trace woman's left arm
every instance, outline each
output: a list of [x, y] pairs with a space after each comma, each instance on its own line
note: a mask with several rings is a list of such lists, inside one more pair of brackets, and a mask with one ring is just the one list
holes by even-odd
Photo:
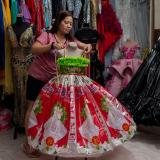
[[92, 45], [90, 44], [86, 44], [77, 40], [76, 40], [78, 48], [85, 50], [85, 52], [86, 54], [91, 52], [92, 50]]

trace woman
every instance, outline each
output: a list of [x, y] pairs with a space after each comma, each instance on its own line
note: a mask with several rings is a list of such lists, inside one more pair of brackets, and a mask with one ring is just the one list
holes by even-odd
[[[70, 33], [72, 29], [73, 20], [72, 16], [69, 12], [63, 11], [59, 13], [59, 15], [55, 21], [55, 22], [50, 33], [44, 32], [38, 37], [32, 47], [32, 53], [36, 55], [36, 56], [31, 65], [28, 71], [27, 92], [28, 107], [27, 110], [25, 120], [25, 127], [27, 130], [28, 126], [28, 118], [32, 109], [33, 103], [36, 99], [39, 93], [39, 92], [44, 85], [46, 83], [52, 78], [56, 77], [56, 72], [55, 55], [58, 54], [58, 50], [62, 49], [66, 47], [70, 41], [76, 41], [77, 44], [79, 48], [86, 50], [86, 54], [90, 52], [92, 48], [90, 44], [85, 44], [78, 41], [71, 36]], [[34, 153], [35, 155], [34, 150], [31, 149], [27, 143], [26, 143], [22, 146], [24, 147], [24, 151], [28, 153], [33, 151], [33, 155]]]
[[[135, 125], [131, 117], [122, 105], [110, 94], [101, 86], [85, 75], [85, 70], [89, 63], [89, 59], [81, 56], [83, 52], [78, 51], [75, 45], [70, 43], [61, 53], [65, 55], [57, 59], [58, 75], [50, 80], [41, 90], [36, 100], [30, 113], [27, 132], [28, 142], [32, 147], [37, 149], [46, 154], [62, 157], [93, 157], [102, 155], [105, 152], [111, 150], [116, 146], [131, 138], [135, 132]], [[56, 48], [64, 48], [64, 46], [58, 44]], [[77, 46], [82, 47], [79, 42], [78, 42]], [[88, 52], [90, 47], [88, 46]]]

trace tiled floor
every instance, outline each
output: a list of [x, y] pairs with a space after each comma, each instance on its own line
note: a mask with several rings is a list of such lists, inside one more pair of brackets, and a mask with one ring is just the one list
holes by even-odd
[[[114, 151], [110, 152], [109, 152], [103, 157], [99, 158], [89, 159], [90, 160], [137, 160], [160, 160], [160, 140], [159, 135], [151, 134], [145, 132], [145, 133], [140, 132], [129, 142], [128, 142], [121, 146], [117, 147]], [[20, 135], [17, 140], [13, 140], [13, 130], [8, 130], [10, 131], [1, 132], [0, 135], [0, 160], [31, 160], [31, 158], [27, 158], [23, 153], [21, 150], [20, 145], [23, 141], [24, 140], [24, 136]], [[53, 159], [55, 158], [51, 157], [42, 156], [39, 160], [55, 160]], [[64, 160], [63, 158], [59, 158], [59, 160]], [[160, 130], [158, 130], [159, 132], [160, 134]], [[72, 158], [68, 159], [71, 160], [71, 159]]]

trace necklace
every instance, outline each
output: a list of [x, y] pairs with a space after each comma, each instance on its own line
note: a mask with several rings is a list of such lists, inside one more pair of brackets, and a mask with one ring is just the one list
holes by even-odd
[[57, 43], [60, 43], [64, 45], [65, 45], [67, 41], [66, 37], [64, 40], [59, 40], [59, 39], [56, 35], [55, 33], [54, 36]]

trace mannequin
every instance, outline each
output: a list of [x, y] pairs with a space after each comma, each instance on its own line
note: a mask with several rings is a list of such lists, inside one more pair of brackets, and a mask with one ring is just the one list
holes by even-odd
[[[82, 56], [85, 51], [81, 49], [78, 48], [76, 43], [74, 42], [70, 42], [68, 45], [68, 47], [64, 49], [59, 50], [60, 56], [74, 56], [78, 57]], [[76, 55], [73, 55], [73, 53], [76, 53]]]
[[19, 42], [21, 34], [30, 26], [30, 23], [24, 22], [23, 21], [23, 15], [22, 14], [18, 14], [17, 16], [17, 20], [15, 24], [12, 25], [14, 31], [16, 35], [18, 42]]
[[16, 138], [17, 134], [17, 132], [24, 132], [24, 117], [27, 104], [26, 99], [26, 90], [27, 74], [27, 70], [32, 60], [31, 48], [33, 40], [34, 28], [32, 25], [26, 22], [23, 22], [23, 16], [22, 14], [18, 14], [16, 23], [11, 26], [8, 27], [8, 31], [9, 37], [11, 44], [12, 52], [11, 56], [12, 72], [14, 87], [14, 114], [14, 121], [15, 127], [14, 138]]
[[124, 43], [124, 45], [123, 46], [127, 48], [131, 48], [135, 46], [139, 45], [137, 42], [130, 38], [128, 38]]

